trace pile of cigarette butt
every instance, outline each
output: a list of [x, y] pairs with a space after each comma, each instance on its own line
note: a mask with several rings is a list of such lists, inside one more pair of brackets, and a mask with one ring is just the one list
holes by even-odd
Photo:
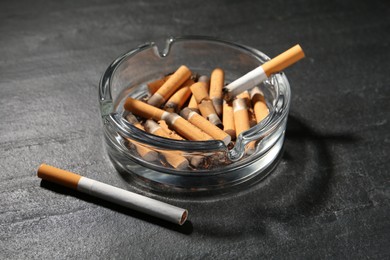
[[[126, 120], [138, 128], [152, 134], [171, 139], [194, 141], [221, 140], [229, 148], [233, 147], [235, 141], [239, 134], [247, 130], [265, 118], [269, 112], [262, 91], [256, 86], [249, 91], [245, 91], [236, 96], [233, 100], [225, 100], [223, 89], [225, 85], [224, 72], [221, 68], [215, 68], [211, 73], [210, 77], [203, 75], [199, 76], [183, 64], [175, 72], [162, 78], [148, 83], [149, 97], [143, 100], [139, 100], [129, 97], [125, 100], [124, 109], [129, 112], [125, 114]], [[215, 154], [206, 160], [200, 156], [186, 156], [176, 151], [157, 151], [148, 148], [132, 140], [128, 140], [131, 145], [144, 160], [149, 161], [160, 159], [162, 164], [179, 170], [188, 169], [207, 169], [212, 166], [228, 163], [224, 156]], [[252, 151], [256, 143], [252, 142], [246, 147]]]

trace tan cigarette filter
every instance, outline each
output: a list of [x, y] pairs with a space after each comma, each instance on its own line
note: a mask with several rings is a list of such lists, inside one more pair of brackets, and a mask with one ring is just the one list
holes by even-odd
[[181, 116], [182, 116], [191, 123], [199, 128], [212, 137], [217, 140], [222, 140], [226, 146], [230, 143], [231, 139], [230, 135], [225, 132], [209, 121], [195, 112], [187, 108], [184, 108], [181, 112]]
[[[157, 159], [159, 157], [158, 156], [157, 152], [151, 149], [146, 147], [138, 142], [127, 138], [128, 141], [133, 144], [138, 154], [146, 161], [153, 161]], [[126, 115], [126, 119], [136, 127], [139, 129], [143, 131], [145, 131], [144, 127], [141, 125], [135, 117], [135, 116], [131, 114], [127, 114], [129, 115]]]
[[194, 95], [192, 94], [188, 105], [187, 107], [193, 111], [195, 111], [195, 112], [199, 113], [198, 104], [196, 100]]
[[186, 86], [182, 87], [174, 93], [171, 97], [166, 103], [163, 109], [169, 112], [178, 112], [191, 95], [191, 91], [190, 87]]
[[206, 83], [204, 82], [198, 82], [190, 86], [191, 91], [197, 102], [199, 104], [204, 100], [209, 100], [209, 96]]
[[281, 71], [286, 68], [303, 58], [305, 57], [305, 55], [301, 47], [298, 44], [284, 52], [272, 59], [268, 61], [261, 66], [268, 77], [272, 74]]
[[67, 171], [51, 166], [45, 164], [41, 164], [37, 171], [38, 177], [76, 190], [107, 201], [118, 204], [125, 207], [142, 212], [149, 215], [153, 216], [181, 225], [186, 221], [188, 214], [187, 210], [153, 199], [125, 190], [113, 186]]
[[[187, 159], [179, 154], [177, 151], [169, 151], [159, 150], [159, 151], [164, 157], [169, 164], [173, 167], [177, 169], [186, 169], [189, 165], [189, 163]], [[170, 138], [169, 134], [164, 131], [160, 126], [159, 124], [152, 120], [147, 120], [145, 123], [145, 130], [150, 133], [163, 137], [168, 138]]]
[[255, 116], [257, 124], [258, 123], [264, 119], [269, 113], [269, 110], [266, 104], [266, 102], [262, 92], [261, 91], [258, 87], [255, 87], [251, 92], [251, 97], [253, 109]]
[[210, 83], [209, 98], [211, 99], [214, 106], [216, 112], [218, 116], [222, 116], [222, 92], [224, 85], [224, 72], [221, 68], [217, 68], [212, 71], [212, 73], [210, 79]]
[[235, 126], [234, 121], [234, 117], [233, 108], [228, 102], [224, 101], [223, 106], [223, 118], [222, 116], [223, 124], [223, 130], [228, 134], [231, 136], [232, 140], [235, 140], [236, 136]]
[[163, 79], [158, 79], [154, 81], [147, 83], [148, 89], [150, 94], [154, 94], [167, 80], [170, 76], [171, 75], [168, 75], [162, 78]]
[[[243, 132], [249, 129], [250, 129], [250, 117], [248, 109], [245, 99], [241, 98], [239, 98], [233, 101], [234, 122], [235, 122], [236, 137], [237, 137]], [[247, 145], [247, 149], [245, 153], [250, 154], [254, 151], [255, 147], [255, 141], [253, 141], [248, 144]]]
[[246, 105], [248, 109], [251, 107], [251, 98], [249, 92], [250, 91], [243, 91], [243, 92], [237, 95], [236, 97], [237, 99], [241, 98], [245, 100]]
[[139, 100], [135, 99], [129, 97], [129, 98], [126, 99], [124, 106], [125, 110], [131, 112], [136, 115], [140, 116], [146, 119], [151, 119], [158, 120], [162, 119], [170, 113], [168, 112], [163, 110], [155, 107], [144, 102]]
[[235, 122], [236, 138], [241, 133], [249, 129], [250, 127], [250, 120], [247, 106], [245, 100], [241, 98], [238, 98], [233, 101], [234, 121]]
[[191, 72], [186, 66], [183, 65], [178, 68], [160, 88], [152, 95], [148, 101], [148, 105], [149, 104], [153, 106], [159, 107], [166, 102], [169, 98], [184, 82], [190, 78], [192, 73]]
[[198, 106], [200, 112], [202, 116], [209, 120], [211, 123], [221, 128], [222, 126], [222, 122], [216, 113], [216, 112], [213, 105], [211, 100], [203, 100]]
[[209, 135], [183, 118], [179, 116], [180, 115], [174, 113], [170, 113], [170, 115], [165, 119], [168, 125], [175, 130], [175, 131], [188, 140], [198, 141], [202, 141], [213, 140], [213, 138]]
[[165, 133], [166, 131], [170, 137], [171, 138], [177, 140], [185, 140], [185, 139], [170, 129], [167, 124], [165, 120], [159, 120], [158, 123], [162, 129], [164, 129]]

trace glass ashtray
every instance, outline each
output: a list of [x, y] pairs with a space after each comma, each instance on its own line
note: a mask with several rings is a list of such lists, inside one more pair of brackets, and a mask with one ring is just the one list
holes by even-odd
[[[125, 119], [126, 112], [123, 107], [126, 98], [142, 99], [150, 95], [148, 91], [147, 83], [162, 78], [182, 65], [186, 66], [199, 75], [210, 75], [211, 71], [218, 67], [225, 71], [225, 82], [231, 82], [267, 61], [269, 57], [253, 48], [231, 42], [207, 37], [194, 36], [170, 37], [161, 51], [155, 43], [146, 43], [131, 50], [113, 61], [102, 76], [99, 86], [100, 111], [102, 117], [105, 142], [108, 155], [116, 167], [121, 171], [129, 174], [139, 185], [153, 191], [192, 193], [221, 190], [234, 187], [265, 178], [277, 162], [282, 149], [290, 103], [290, 86], [284, 73], [276, 73], [258, 86], [263, 93], [269, 110], [268, 116], [260, 122], [238, 136], [233, 147], [228, 147], [221, 141], [216, 140], [206, 141], [183, 141], [164, 138], [140, 130]], [[178, 154], [194, 162], [184, 169], [176, 169], [168, 164], [161, 154], [172, 153]], [[139, 153], [139, 146], [154, 152], [155, 156], [148, 157]], [[250, 143], [255, 144], [255, 149], [249, 153], [247, 149]]]

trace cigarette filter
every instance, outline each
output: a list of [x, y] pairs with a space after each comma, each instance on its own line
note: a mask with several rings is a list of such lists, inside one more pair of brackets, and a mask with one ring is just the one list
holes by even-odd
[[[137, 152], [144, 160], [148, 161], [152, 161], [156, 160], [158, 156], [157, 152], [144, 146], [141, 144], [133, 140], [129, 139], [126, 139], [133, 144]], [[127, 116], [126, 114], [126, 119], [136, 127], [139, 129], [144, 131], [144, 128], [138, 121], [133, 114], [128, 114]]]
[[[246, 107], [246, 102], [244, 98], [234, 99], [233, 103], [234, 121], [235, 125], [236, 135], [238, 138], [238, 135], [247, 130], [251, 127], [250, 123], [251, 123], [249, 111], [247, 105]], [[255, 149], [255, 141], [251, 141], [247, 146], [246, 153], [249, 154], [253, 153]]]
[[222, 92], [224, 84], [224, 72], [221, 68], [217, 68], [212, 71], [212, 73], [210, 79], [210, 86], [209, 97], [212, 101], [213, 105], [218, 116], [222, 116]]
[[167, 132], [171, 139], [182, 140], [184, 140], [184, 138], [183, 138], [176, 133], [170, 129], [169, 128], [165, 120], [159, 120], [158, 123], [162, 129], [164, 129], [165, 132]]
[[212, 137], [217, 140], [222, 140], [226, 146], [230, 143], [231, 139], [230, 135], [229, 135], [206, 119], [195, 112], [187, 108], [184, 108], [181, 112], [181, 116], [182, 116], [191, 123], [199, 128]]
[[160, 79], [147, 83], [148, 89], [150, 94], [154, 94], [167, 80], [170, 76], [171, 75], [168, 75], [166, 76], [161, 79]]
[[[199, 109], [198, 108], [198, 102], [196, 100], [194, 95], [192, 95], [190, 99], [189, 103], [187, 107], [194, 111], [198, 113], [200, 113]], [[206, 84], [201, 87], [205, 87], [206, 91], [205, 89], [206, 93], [209, 89], [209, 78], [206, 76], [204, 75], [199, 77], [198, 82], [203, 82]]]
[[153, 106], [159, 107], [166, 102], [166, 101], [184, 82], [191, 77], [191, 72], [186, 66], [182, 65], [177, 69], [161, 87], [152, 95], [148, 101], [148, 105], [149, 104]]
[[256, 122], [258, 123], [264, 119], [269, 113], [269, 110], [266, 104], [265, 99], [261, 91], [258, 87], [256, 87], [252, 89], [251, 93], [251, 97], [254, 113], [256, 118]]
[[[159, 152], [163, 155], [168, 163], [173, 167], [177, 169], [186, 169], [189, 165], [189, 164], [188, 160], [177, 152], [175, 151], [166, 151], [160, 150]], [[170, 138], [169, 134], [164, 131], [155, 121], [148, 119], [145, 123], [145, 130], [150, 133], [163, 137], [168, 138]]]
[[221, 128], [222, 128], [222, 123], [215, 110], [211, 100], [203, 100], [198, 106], [200, 112], [202, 116], [206, 118], [213, 124]]
[[209, 100], [209, 94], [207, 88], [207, 84], [204, 82], [198, 82], [190, 86], [191, 91], [197, 102], [199, 104], [204, 100]]
[[284, 52], [273, 59], [266, 62], [262, 65], [249, 72], [231, 83], [224, 88], [226, 98], [231, 99], [238, 94], [255, 86], [259, 84], [268, 78], [272, 74], [281, 71], [291, 65], [295, 63], [301, 59], [305, 56], [303, 51], [299, 45], [295, 45], [295, 46]]
[[222, 117], [223, 123], [223, 129], [226, 133], [230, 135], [233, 140], [236, 138], [236, 133], [235, 129], [234, 120], [233, 108], [232, 106], [228, 104], [228, 102], [224, 100], [223, 103], [223, 119]]
[[187, 100], [191, 95], [191, 91], [190, 87], [186, 86], [182, 87], [174, 93], [166, 103], [163, 109], [169, 112], [178, 112]]
[[132, 112], [134, 114], [142, 117], [148, 119], [160, 120], [163, 119], [169, 115], [169, 112], [163, 110], [155, 107], [144, 102], [139, 100], [135, 99], [129, 97], [129, 98], [126, 99], [124, 106], [125, 110]]
[[187, 210], [153, 199], [128, 191], [116, 187], [67, 171], [44, 164], [42, 164], [38, 169], [37, 174], [39, 178], [62, 185], [99, 198], [111, 202], [163, 219], [177, 224], [181, 225], [186, 221], [188, 214]]
[[168, 117], [165, 119], [168, 125], [170, 125], [175, 131], [188, 140], [199, 141], [213, 140], [213, 138], [209, 135], [183, 118], [179, 116], [180, 115], [174, 113], [170, 113]]

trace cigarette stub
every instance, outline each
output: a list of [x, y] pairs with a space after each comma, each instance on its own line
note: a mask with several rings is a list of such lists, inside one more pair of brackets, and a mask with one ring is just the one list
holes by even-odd
[[202, 141], [213, 140], [213, 138], [209, 135], [183, 118], [179, 116], [180, 115], [174, 113], [170, 113], [170, 115], [165, 119], [168, 125], [172, 127], [175, 131], [188, 140], [198, 141]]
[[222, 96], [223, 92], [222, 92], [224, 84], [224, 72], [221, 68], [217, 68], [212, 71], [212, 73], [210, 79], [210, 84], [209, 97], [212, 101], [213, 105], [218, 116], [222, 116]]
[[253, 108], [254, 113], [256, 118], [256, 122], [258, 123], [264, 119], [269, 113], [269, 110], [266, 104], [264, 96], [260, 89], [257, 87], [256, 87], [252, 89], [251, 93], [251, 97]]
[[233, 107], [230, 105], [224, 99], [223, 108], [223, 116], [222, 121], [223, 119], [223, 124], [224, 128], [223, 129], [226, 133], [230, 135], [233, 141], [236, 137], [236, 133], [235, 129], [234, 120]]
[[213, 124], [221, 128], [222, 128], [222, 122], [216, 113], [216, 112], [211, 101], [212, 100], [203, 100], [198, 106], [200, 112], [202, 116], [206, 118]]
[[[153, 161], [157, 159], [159, 157], [158, 156], [157, 152], [151, 149], [146, 147], [139, 143], [133, 140], [129, 139], [126, 139], [133, 144], [137, 152], [144, 160], [149, 161]], [[138, 121], [133, 114], [128, 114], [126, 117], [127, 120], [132, 124], [139, 129], [144, 131], [145, 130], [144, 128]]]
[[[247, 104], [246, 106], [246, 101], [242, 98], [238, 98], [233, 101], [234, 122], [235, 123], [236, 137], [237, 137], [243, 132], [249, 129], [250, 129], [250, 119]], [[246, 152], [248, 153], [252, 153], [254, 149], [255, 142], [253, 141], [248, 144], [247, 148], [248, 148]]]
[[212, 137], [217, 140], [221, 140], [223, 141], [226, 146], [230, 143], [231, 139], [230, 135], [229, 135], [225, 132], [210, 122], [206, 119], [195, 112], [187, 108], [184, 108], [181, 112], [181, 116], [182, 116], [191, 123], [199, 128], [208, 134]]
[[[167, 151], [159, 150], [159, 151], [165, 158], [168, 163], [173, 167], [177, 169], [186, 169], [189, 165], [189, 163], [187, 159], [179, 154], [177, 151]], [[164, 131], [155, 121], [149, 119], [145, 122], [144, 126], [146, 131], [153, 134], [163, 137], [168, 138], [170, 138], [169, 134]]]
[[198, 82], [194, 84], [190, 86], [190, 88], [194, 97], [198, 104], [205, 100], [209, 100], [209, 96], [206, 83], [204, 82]]
[[153, 106], [159, 107], [166, 102], [166, 101], [184, 82], [191, 77], [191, 72], [186, 66], [182, 65], [177, 69], [161, 87], [152, 95], [148, 101], [148, 105], [149, 104]]
[[176, 224], [182, 225], [186, 221], [188, 214], [187, 210], [153, 199], [128, 191], [85, 177], [77, 174], [44, 164], [42, 164], [38, 169], [37, 174], [39, 178], [65, 186], [104, 200], [121, 205], [125, 207], [139, 211], [149, 215], [169, 221]]
[[163, 109], [169, 112], [178, 112], [191, 95], [191, 91], [190, 87], [186, 86], [184, 86], [174, 93], [171, 97], [166, 103]]
[[150, 82], [147, 84], [148, 88], [150, 94], [154, 94], [167, 80], [170, 76], [171, 75], [168, 75], [164, 77], [165, 78], [160, 79]]
[[124, 106], [125, 110], [126, 110], [133, 113], [134, 114], [142, 117], [148, 119], [160, 120], [166, 118], [169, 114], [169, 112], [163, 110], [155, 107], [144, 102], [139, 100], [128, 97], [125, 102]]
[[[198, 106], [198, 103], [195, 98], [195, 95], [192, 95], [190, 99], [189, 103], [187, 107], [194, 111], [198, 113], [200, 113]], [[205, 88], [205, 91], [208, 92], [209, 90], [209, 83], [210, 81], [208, 77], [204, 75], [203, 75], [199, 77], [198, 82], [202, 82], [204, 83], [201, 87]]]
[[295, 63], [301, 59], [305, 56], [303, 51], [299, 45], [295, 45], [295, 46], [284, 52], [273, 59], [266, 62], [262, 65], [249, 72], [243, 76], [237, 79], [228, 85], [224, 89], [226, 98], [231, 99], [238, 94], [255, 86], [259, 84], [268, 78], [271, 74], [282, 71], [282, 70]]
[[163, 130], [164, 128], [164, 131], [168, 133], [169, 137], [176, 140], [184, 140], [184, 138], [180, 136], [176, 133], [170, 129], [169, 128], [165, 120], [160, 120], [156, 123], [158, 123]]

